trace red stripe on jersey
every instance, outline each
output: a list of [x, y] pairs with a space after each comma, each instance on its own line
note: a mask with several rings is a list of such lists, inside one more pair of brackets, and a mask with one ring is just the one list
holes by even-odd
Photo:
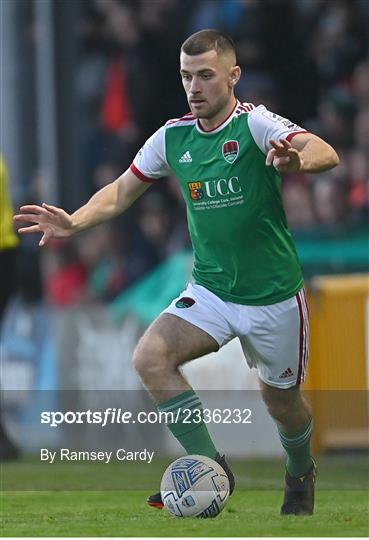
[[301, 130], [299, 131], [291, 132], [286, 138], [287, 141], [290, 142], [294, 136], [298, 134], [309, 133], [309, 132], [305, 130]]
[[246, 112], [250, 112], [251, 111], [255, 108], [253, 104], [251, 103], [244, 103], [241, 105], [245, 108]]
[[300, 323], [300, 327], [299, 350], [299, 363], [296, 384], [301, 384], [301, 378], [303, 366], [304, 354], [304, 319], [302, 305], [301, 300], [299, 295], [300, 293], [299, 292], [296, 296], [297, 304], [298, 304]]
[[167, 123], [170, 124], [175, 123], [181, 121], [185, 121], [189, 120], [194, 119], [194, 117], [192, 113], [190, 112], [188, 113], [187, 113], [181, 117], [180, 118], [176, 118], [168, 120]]
[[154, 179], [152, 179], [146, 176], [132, 163], [130, 166], [130, 169], [137, 178], [144, 182], [148, 183], [152, 183], [158, 180]]
[[243, 111], [248, 112], [249, 112], [255, 108], [253, 104], [249, 103], [239, 103], [239, 106]]
[[191, 115], [188, 116], [182, 117], [178, 119], [175, 119], [167, 121], [167, 125], [171, 125], [182, 122], [186, 122], [191, 121], [196, 119]]

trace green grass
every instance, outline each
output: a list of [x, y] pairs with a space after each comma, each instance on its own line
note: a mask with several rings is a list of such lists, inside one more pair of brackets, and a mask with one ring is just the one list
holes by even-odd
[[[54, 491], [3, 491], [1, 499], [2, 536], [143, 536], [191, 536], [195, 537], [256, 536], [337, 536], [369, 536], [368, 490], [368, 462], [362, 458], [353, 460], [332, 458], [320, 460], [320, 470], [315, 513], [313, 517], [282, 517], [278, 515], [282, 494], [282, 482], [283, 468], [280, 462], [268, 460], [236, 461], [231, 463], [237, 475], [238, 487], [222, 514], [213, 520], [175, 519], [165, 512], [149, 508], [144, 504], [150, 484], [156, 485], [163, 469], [163, 463], [152, 464], [149, 469], [148, 487], [142, 488], [138, 465], [114, 464], [108, 474], [104, 466], [93, 467], [90, 463], [85, 467], [64, 469], [59, 465], [53, 465]], [[37, 463], [31, 460], [2, 466], [2, 489], [8, 489], [24, 481], [23, 487], [38, 486]], [[112, 479], [118, 477], [120, 486], [129, 485], [139, 489], [128, 491], [56, 491], [55, 479], [67, 481], [68, 475], [74, 478], [77, 472], [80, 482], [94, 475], [95, 483], [109, 484], [109, 474], [112, 489]]]

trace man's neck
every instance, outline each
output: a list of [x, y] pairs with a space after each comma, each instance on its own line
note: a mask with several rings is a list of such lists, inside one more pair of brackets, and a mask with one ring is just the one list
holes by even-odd
[[234, 95], [227, 106], [223, 109], [215, 116], [211, 118], [204, 118], [206, 119], [199, 118], [200, 123], [202, 128], [206, 131], [210, 131], [217, 128], [219, 126], [229, 118], [236, 106], [237, 100]]

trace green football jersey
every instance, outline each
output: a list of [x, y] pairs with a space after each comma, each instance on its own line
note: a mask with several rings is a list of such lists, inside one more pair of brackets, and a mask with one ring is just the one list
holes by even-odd
[[266, 167], [265, 161], [270, 139], [291, 138], [296, 134], [306, 131], [287, 120], [269, 111], [263, 106], [255, 107], [238, 102], [232, 114], [218, 127], [210, 131], [204, 131], [199, 120], [188, 114], [181, 118], [169, 121], [152, 136], [138, 153], [130, 169], [143, 181], [153, 181], [169, 174], [175, 174], [186, 202], [188, 223], [194, 254], [193, 276], [195, 283], [205, 287], [223, 300], [248, 305], [267, 305], [282, 301], [295, 295], [303, 285], [303, 278], [294, 243], [287, 225], [281, 194], [281, 177], [274, 167]]

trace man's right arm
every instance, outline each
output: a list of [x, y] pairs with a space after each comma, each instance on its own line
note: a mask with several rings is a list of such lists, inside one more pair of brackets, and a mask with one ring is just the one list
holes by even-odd
[[100, 190], [83, 206], [76, 211], [71, 216], [73, 233], [80, 232], [84, 230], [107, 221], [123, 212], [131, 206], [136, 199], [144, 193], [151, 184], [143, 182], [129, 169], [117, 179]]
[[22, 206], [18, 215], [13, 218], [19, 222], [27, 222], [31, 224], [18, 230], [22, 234], [26, 234], [39, 232], [44, 233], [38, 245], [43, 246], [52, 238], [65, 238], [105, 222], [118, 215], [130, 207], [135, 200], [146, 191], [150, 184], [142, 181], [129, 169], [117, 179], [100, 190], [83, 206], [70, 215], [62, 209], [45, 203], [41, 206], [35, 205]]

